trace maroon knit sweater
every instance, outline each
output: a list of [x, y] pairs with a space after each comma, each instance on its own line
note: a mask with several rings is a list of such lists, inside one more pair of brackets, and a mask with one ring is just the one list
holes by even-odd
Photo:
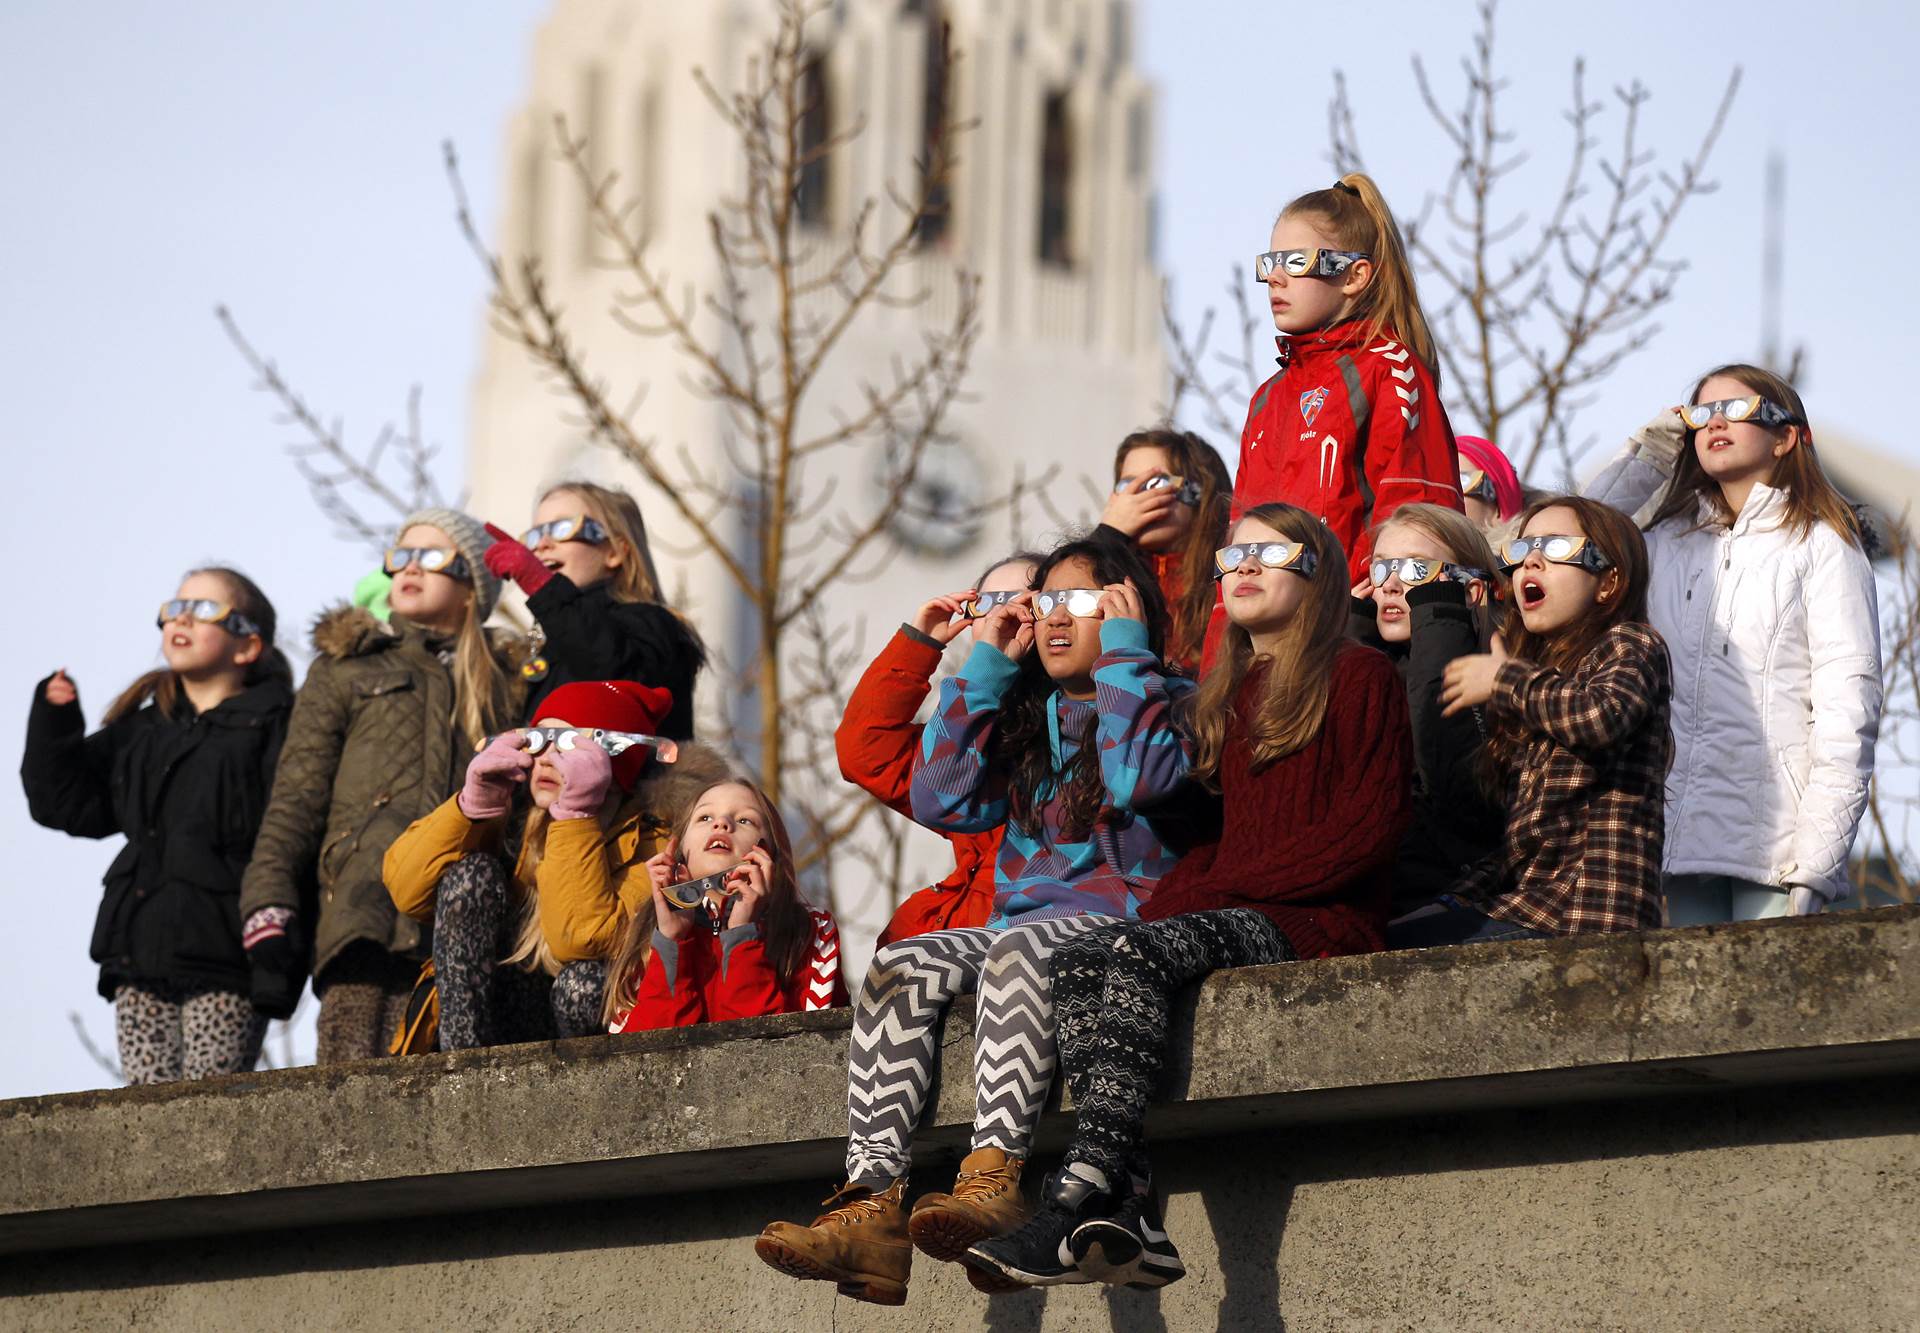
[[[1220, 772], [1224, 820], [1220, 842], [1192, 849], [1158, 884], [1139, 916], [1149, 921], [1200, 911], [1245, 907], [1262, 912], [1279, 928], [1302, 959], [1381, 950], [1389, 902], [1390, 877], [1411, 813], [1412, 746], [1405, 688], [1389, 658], [1376, 650], [1350, 643], [1336, 656], [1326, 716], [1319, 734], [1304, 748], [1254, 773], [1243, 728], [1232, 725]], [[1234, 704], [1237, 718], [1256, 705], [1263, 672], [1250, 672]]]

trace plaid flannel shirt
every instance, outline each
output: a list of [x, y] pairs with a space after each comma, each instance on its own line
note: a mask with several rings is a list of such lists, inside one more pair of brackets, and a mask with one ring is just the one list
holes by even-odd
[[1613, 627], [1569, 675], [1524, 661], [1509, 661], [1500, 668], [1488, 707], [1488, 723], [1520, 720], [1531, 734], [1511, 770], [1497, 775], [1507, 802], [1506, 832], [1502, 848], [1472, 868], [1454, 891], [1497, 919], [1561, 935], [1628, 930], [1659, 926], [1665, 783], [1672, 745], [1668, 721], [1671, 680], [1668, 652], [1659, 634], [1646, 624], [1628, 623]]

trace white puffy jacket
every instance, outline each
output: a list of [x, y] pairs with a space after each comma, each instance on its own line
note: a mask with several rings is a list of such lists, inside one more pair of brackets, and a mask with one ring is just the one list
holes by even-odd
[[[1870, 563], [1857, 545], [1822, 522], [1801, 538], [1782, 526], [1786, 495], [1760, 484], [1732, 525], [1693, 528], [1673, 519], [1647, 534], [1651, 565], [1650, 620], [1669, 645], [1675, 677], [1670, 719], [1676, 747], [1667, 785], [1664, 871], [1731, 875], [1784, 888], [1804, 886], [1830, 902], [1848, 895], [1848, 857], [1864, 810], [1883, 701], [1876, 588]], [[1631, 446], [1588, 486], [1586, 494], [1632, 513], [1666, 478]]]

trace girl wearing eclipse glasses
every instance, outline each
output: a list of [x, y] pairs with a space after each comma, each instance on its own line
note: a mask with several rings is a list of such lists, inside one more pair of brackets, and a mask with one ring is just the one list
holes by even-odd
[[1734, 363], [1703, 375], [1686, 405], [1659, 413], [1591, 485], [1588, 492], [1627, 511], [1643, 511], [1653, 570], [1648, 615], [1673, 652], [1676, 679], [1672, 720], [1676, 758], [1666, 781], [1668, 819], [1664, 866], [1668, 922], [1683, 925], [1817, 912], [1849, 893], [1848, 860], [1866, 804], [1883, 697], [1876, 589], [1859, 520], [1822, 471], [1804, 404], [1790, 383], [1758, 367]]
[[[37, 823], [80, 837], [128, 839], [107, 872], [90, 952], [100, 966], [99, 993], [114, 1004], [121, 1071], [128, 1083], [145, 1084], [251, 1070], [269, 1019], [250, 997], [253, 986], [235, 897], [263, 815], [293, 703], [290, 667], [274, 643], [277, 615], [254, 582], [230, 568], [191, 571], [156, 616], [164, 665], [140, 676], [109, 706], [100, 729], [88, 737], [76, 686], [62, 669], [36, 686], [21, 772], [30, 813]], [[304, 982], [304, 967], [289, 967], [277, 980], [287, 999], [262, 1008], [285, 1017]]]

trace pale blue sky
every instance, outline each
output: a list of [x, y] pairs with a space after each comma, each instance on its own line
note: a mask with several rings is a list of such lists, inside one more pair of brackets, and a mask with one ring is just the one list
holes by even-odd
[[[363, 441], [423, 383], [428, 434], [445, 444], [455, 487], [480, 328], [482, 288], [452, 229], [437, 144], [457, 139], [482, 218], [492, 218], [500, 130], [527, 82], [527, 44], [544, 0], [468, 4], [354, 0], [323, 6], [12, 2], [0, 9], [1, 175], [0, 442], [15, 496], [3, 541], [22, 605], [0, 689], [23, 720], [32, 682], [59, 664], [76, 676], [91, 717], [153, 658], [152, 610], [186, 567], [218, 558], [249, 568], [296, 627], [366, 568], [362, 552], [331, 537], [278, 448], [287, 438], [210, 317], [223, 300], [305, 391]], [[1756, 352], [1762, 167], [1772, 146], [1789, 157], [1786, 333], [1812, 349], [1806, 392], [1814, 419], [1920, 460], [1901, 414], [1920, 285], [1900, 243], [1920, 202], [1912, 161], [1914, 10], [1905, 5], [1712, 2], [1587, 6], [1509, 5], [1501, 38], [1516, 117], [1550, 177], [1564, 136], [1557, 118], [1573, 54], [1586, 54], [1595, 93], [1637, 75], [1655, 90], [1648, 126], [1655, 143], [1677, 149], [1701, 127], [1730, 60], [1745, 64], [1748, 79], [1715, 162], [1722, 192], [1693, 206], [1677, 247], [1695, 262], [1655, 344], [1614, 375], [1586, 423], [1605, 440], [1625, 434], [1710, 363]], [[1274, 212], [1291, 195], [1326, 183], [1324, 111], [1333, 64], [1348, 70], [1370, 161], [1395, 206], [1409, 212], [1444, 173], [1444, 146], [1416, 103], [1406, 58], [1423, 50], [1449, 87], [1473, 17], [1466, 0], [1305, 9], [1253, 0], [1140, 4], [1139, 57], [1161, 87], [1162, 258], [1190, 314], [1264, 243]], [[111, 845], [72, 841], [30, 825], [16, 783], [0, 789], [1, 906], [17, 928], [0, 981], [0, 1097], [99, 1085], [65, 1018], [73, 1010], [110, 1050], [111, 1012], [96, 996], [86, 945]]]

